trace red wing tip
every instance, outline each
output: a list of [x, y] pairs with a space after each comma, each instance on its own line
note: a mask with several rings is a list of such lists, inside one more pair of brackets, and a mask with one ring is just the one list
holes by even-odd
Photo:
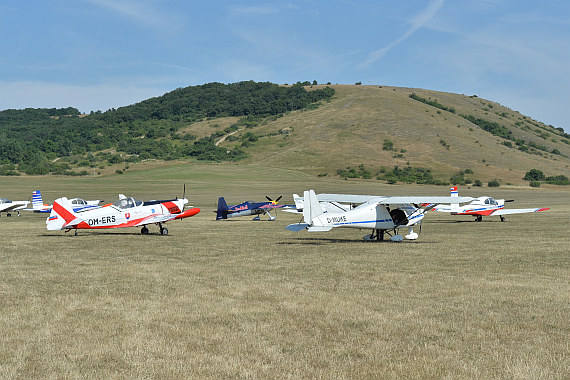
[[549, 210], [551, 208], [541, 208], [537, 210], [537, 212]]

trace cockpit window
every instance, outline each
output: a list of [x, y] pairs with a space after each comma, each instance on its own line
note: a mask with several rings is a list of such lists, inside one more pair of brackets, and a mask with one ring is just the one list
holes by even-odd
[[9, 199], [5, 198], [0, 198], [0, 204], [11, 203], [12, 203]]
[[121, 209], [127, 209], [142, 205], [143, 202], [137, 199], [133, 198], [123, 198], [113, 203], [113, 205]]
[[86, 205], [86, 201], [82, 199], [78, 198], [77, 198], [72, 201], [72, 204], [77, 205]]

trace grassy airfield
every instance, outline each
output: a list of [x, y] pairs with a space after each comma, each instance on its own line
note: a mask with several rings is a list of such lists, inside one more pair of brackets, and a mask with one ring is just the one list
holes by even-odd
[[570, 264], [568, 227], [569, 191], [562, 188], [460, 188], [460, 195], [516, 199], [506, 207], [552, 207], [544, 213], [507, 216], [506, 224], [490, 217], [477, 224], [470, 217], [428, 213], [418, 241], [367, 243], [360, 239], [367, 231], [335, 230], [328, 233], [289, 232], [283, 228], [300, 217], [280, 211], [275, 222], [254, 222], [247, 217], [220, 222], [213, 220], [218, 196], [224, 195], [229, 203], [284, 195], [283, 203], [291, 203], [291, 194], [312, 188], [318, 191], [387, 195], [449, 195], [448, 187], [382, 184], [376, 181], [348, 181], [314, 177], [298, 172], [255, 167], [219, 165], [179, 165], [98, 178], [25, 177], [0, 179], [0, 196], [18, 200], [26, 199], [39, 187], [46, 201], [63, 195], [115, 201], [119, 192], [145, 200], [181, 196], [184, 182], [190, 203], [203, 209], [193, 218], [167, 223], [171, 235], [159, 236], [157, 226], [150, 226], [151, 235], [141, 236], [139, 228], [64, 233], [45, 230], [45, 217], [25, 212], [22, 217], [0, 218], [0, 378], [428, 378], [570, 378]]

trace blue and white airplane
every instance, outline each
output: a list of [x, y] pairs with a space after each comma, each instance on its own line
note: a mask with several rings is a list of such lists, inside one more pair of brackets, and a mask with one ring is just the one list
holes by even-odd
[[[32, 192], [32, 208], [27, 208], [23, 210], [32, 211], [36, 213], [51, 213], [52, 210], [52, 206], [48, 204], [44, 204], [43, 201], [40, 190], [36, 190]], [[100, 200], [91, 200], [87, 201], [81, 198], [73, 198], [68, 201], [70, 201], [74, 212], [79, 212], [97, 207], [99, 207]]]
[[283, 197], [281, 196], [274, 200], [266, 196], [269, 202], [252, 202], [248, 201], [235, 205], [228, 206], [223, 196], [218, 199], [218, 207], [216, 211], [216, 220], [220, 220], [235, 217], [254, 215], [256, 215], [253, 220], [260, 220], [260, 215], [269, 214], [269, 221], [273, 221], [277, 217], [270, 215], [269, 210], [286, 207], [286, 205], [279, 205], [278, 201]]
[[[390, 241], [401, 241], [405, 238], [409, 240], [416, 240], [419, 234], [413, 231], [414, 226], [420, 225], [427, 211], [441, 203], [450, 204], [456, 202], [468, 202], [474, 199], [470, 197], [411, 196], [382, 196], [339, 194], [322, 194], [316, 195], [313, 190], [304, 191], [302, 210], [304, 223], [289, 224], [286, 228], [292, 231], [300, 231], [306, 229], [310, 232], [322, 232], [337, 228], [370, 229], [372, 233], [365, 235], [363, 240], [372, 241], [383, 241], [385, 233], [391, 236]], [[408, 228], [408, 233], [404, 237], [398, 233], [399, 228]], [[345, 209], [340, 208], [336, 212], [330, 206], [336, 204], [345, 205]]]

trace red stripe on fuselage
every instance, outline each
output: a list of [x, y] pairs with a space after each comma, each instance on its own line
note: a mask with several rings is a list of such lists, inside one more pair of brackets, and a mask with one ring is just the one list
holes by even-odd
[[160, 204], [165, 207], [171, 214], [177, 214], [181, 212], [180, 208], [174, 202], [170, 202], [164, 202]]

